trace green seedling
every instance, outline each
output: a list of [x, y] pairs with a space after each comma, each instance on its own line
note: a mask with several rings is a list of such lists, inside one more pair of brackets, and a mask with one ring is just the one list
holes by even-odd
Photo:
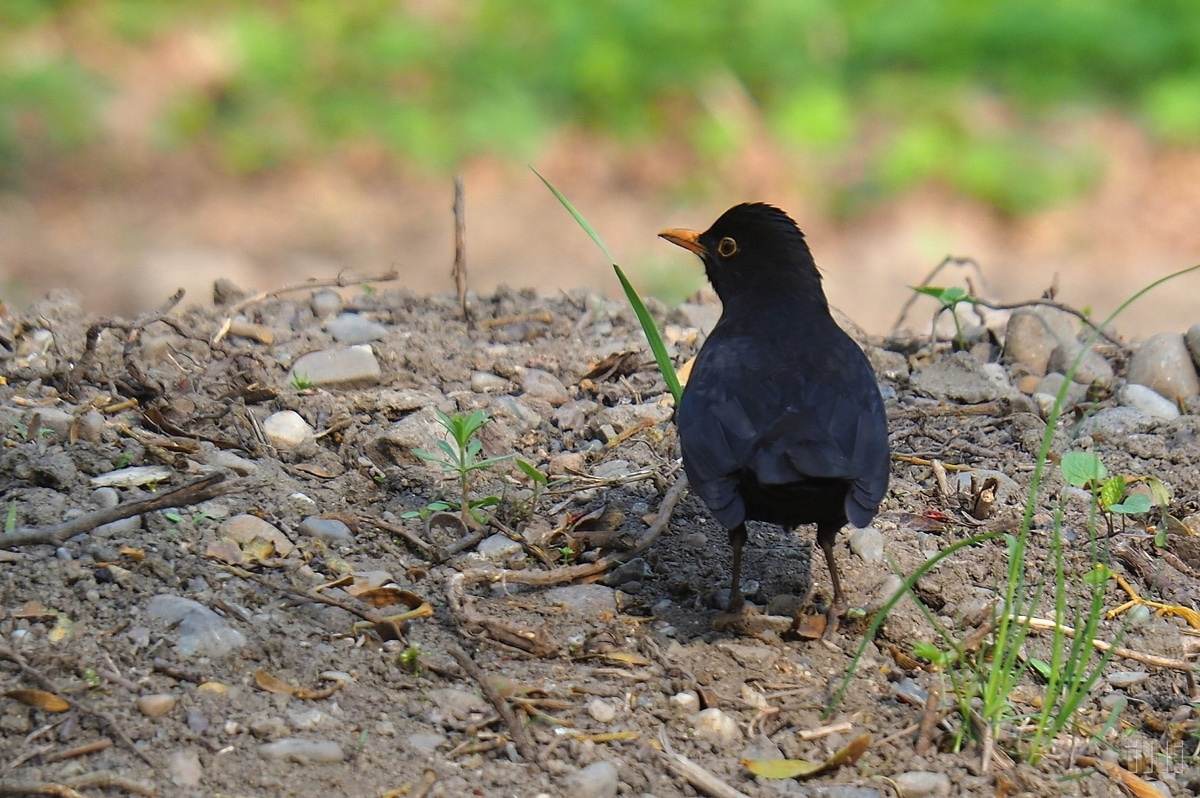
[[412, 674], [419, 675], [421, 671], [420, 657], [422, 653], [420, 647], [414, 644], [411, 644], [398, 655], [398, 663], [402, 669]]
[[304, 391], [313, 388], [313, 383], [309, 377], [305, 374], [299, 373], [294, 373], [291, 380], [291, 384], [294, 389], [298, 391]]
[[477, 511], [500, 503], [499, 497], [489, 496], [473, 500], [470, 496], [472, 483], [477, 472], [491, 468], [511, 459], [513, 454], [489, 458], [482, 458], [482, 443], [475, 437], [489, 419], [484, 410], [476, 410], [470, 413], [449, 415], [437, 410], [438, 423], [448, 432], [449, 441], [439, 441], [437, 453], [415, 448], [413, 454], [442, 468], [444, 472], [456, 479], [459, 490], [458, 503], [461, 519], [467, 528], [477, 528], [487, 517]]
[[648, 344], [654, 356], [664, 382], [674, 398], [677, 408], [682, 398], [682, 387], [668, 352], [651, 314], [599, 235], [574, 206], [547, 178], [531, 167], [532, 171], [545, 185], [602, 252], [613, 268], [627, 299], [639, 321]]
[[451, 505], [443, 501], [438, 500], [430, 502], [422, 508], [418, 510], [413, 510], [407, 511], [401, 514], [401, 518], [408, 519], [413, 519], [417, 518], [425, 520], [434, 513], [447, 511], [451, 509]]
[[17, 519], [17, 506], [15, 501], [9, 501], [4, 524], [4, 534], [11, 534], [15, 531]]
[[118, 456], [114, 462], [115, 468], [120, 469], [127, 467], [132, 464], [133, 457], [131, 453], [125, 452]]
[[183, 517], [177, 510], [167, 510], [162, 513], [163, 517], [175, 525], [183, 521]]
[[911, 287], [914, 292], [932, 297], [938, 301], [940, 306], [933, 319], [933, 326], [931, 330], [931, 341], [935, 334], [937, 320], [943, 312], [949, 311], [954, 322], [956, 332], [954, 342], [956, 349], [966, 349], [965, 337], [956, 310], [957, 304], [964, 303], [974, 305], [975, 299], [965, 289], [956, 286], [948, 287], [939, 287], [925, 285]]
[[570, 545], [564, 545], [557, 550], [563, 562], [568, 563], [572, 563], [575, 559], [577, 555], [577, 551]]
[[529, 513], [532, 514], [536, 509], [540, 500], [542, 492], [549, 483], [549, 476], [527, 461], [519, 458], [515, 462], [518, 467], [531, 481], [533, 488], [533, 495], [530, 501], [529, 508]]

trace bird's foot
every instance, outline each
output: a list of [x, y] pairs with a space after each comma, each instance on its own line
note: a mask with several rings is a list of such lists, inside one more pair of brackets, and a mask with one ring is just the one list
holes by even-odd
[[825, 627], [820, 637], [821, 644], [832, 651], [841, 653], [842, 649], [832, 640], [839, 628], [841, 616], [846, 612], [848, 608], [845, 602], [834, 602], [827, 611], [825, 617]]

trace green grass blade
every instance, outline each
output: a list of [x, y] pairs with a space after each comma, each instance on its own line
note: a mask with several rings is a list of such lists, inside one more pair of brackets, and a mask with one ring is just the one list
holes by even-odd
[[678, 408], [682, 395], [682, 388], [673, 364], [652, 316], [598, 234], [567, 198], [546, 178], [531, 166], [531, 170], [544, 184], [600, 249], [613, 267], [627, 299], [636, 314], [664, 381]]
[[682, 388], [669, 355], [658, 331], [655, 322], [639, 296], [618, 265], [613, 263], [613, 268], [621, 284], [626, 296], [638, 319], [666, 384], [674, 398], [677, 408], [681, 400]]
[[552, 183], [533, 167], [531, 166], [531, 170], [544, 184], [600, 249], [604, 254], [610, 264], [616, 265], [616, 260], [611, 253], [599, 235], [574, 206]]

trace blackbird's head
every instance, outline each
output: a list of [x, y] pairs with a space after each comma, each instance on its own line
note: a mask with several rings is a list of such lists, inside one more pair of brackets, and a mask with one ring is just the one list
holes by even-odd
[[678, 228], [663, 230], [659, 236], [698, 255], [703, 262], [708, 279], [722, 300], [727, 303], [731, 297], [757, 290], [778, 291], [792, 286], [807, 294], [824, 300], [819, 274], [802, 232], [784, 211], [764, 203], [743, 203], [730, 208], [702, 233]]

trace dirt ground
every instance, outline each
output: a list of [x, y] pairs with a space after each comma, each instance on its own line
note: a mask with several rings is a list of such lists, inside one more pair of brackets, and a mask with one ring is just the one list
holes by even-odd
[[[92, 315], [61, 294], [1, 317], [0, 452], [0, 612], [0, 795], [33, 794], [34, 785], [75, 785], [80, 793], [180, 796], [665, 796], [1121, 795], [1115, 778], [1078, 764], [1080, 754], [1119, 764], [1176, 797], [1200, 792], [1195, 688], [1188, 673], [1117, 655], [1081, 706], [1074, 734], [1062, 734], [1038, 765], [1012, 764], [1021, 732], [1009, 730], [990, 759], [961, 732], [942, 673], [913, 659], [916, 642], [939, 642], [932, 620], [961, 640], [987, 625], [1008, 568], [1002, 539], [966, 548], [921, 578], [915, 589], [929, 614], [907, 599], [893, 610], [858, 662], [843, 702], [825, 715], [867, 627], [861, 613], [851, 615], [829, 649], [811, 638], [829, 591], [824, 565], [812, 567], [812, 532], [753, 526], [744, 576], [757, 619], [751, 628], [721, 626], [720, 593], [728, 578], [729, 552], [723, 534], [695, 497], [670, 491], [681, 473], [669, 399], [632, 314], [624, 304], [582, 289], [551, 297], [510, 290], [471, 298], [476, 324], [467, 327], [452, 297], [426, 298], [384, 285], [298, 292], [245, 304], [236, 327], [213, 344], [231, 307], [177, 309], [100, 333], [93, 356], [84, 355]], [[1045, 424], [1017, 368], [1003, 364], [997, 337], [979, 329], [970, 356], [912, 338], [866, 342], [888, 404], [895, 460], [891, 490], [871, 534], [845, 530], [837, 550], [852, 605], [871, 614], [924, 559], [976, 533], [1017, 528]], [[1098, 413], [1115, 406], [1129, 350], [1104, 349], [1118, 376], [1080, 401], [1053, 446], [1093, 450], [1113, 473], [1156, 474], [1171, 490], [1170, 514], [1185, 521], [1158, 539], [1141, 516], [1116, 525], [1097, 555], [1147, 598], [1194, 607], [1199, 588], [1200, 422], [1195, 401], [1175, 420], [1108, 413], [1126, 426], [1100, 425]], [[542, 491], [510, 459], [478, 473], [472, 496], [499, 496], [477, 544], [451, 552], [463, 531], [452, 519], [405, 516], [454, 495], [454, 486], [412, 449], [438, 449], [434, 410], [489, 412], [481, 437], [486, 456], [517, 454], [552, 478]], [[1050, 466], [1034, 518], [1026, 577], [1036, 587], [1049, 575], [1052, 517], [1062, 495], [1072, 602], [1086, 595], [1079, 576], [1090, 568], [1086, 506]], [[1185, 618], [1137, 610], [1101, 623], [1096, 637], [1177, 662], [1198, 650]], [[111, 506], [146, 500], [212, 474], [206, 501], [65, 532], [53, 544], [15, 545], [15, 537]], [[858, 760], [801, 780], [755, 778], [740, 760], [786, 757], [819, 761], [870, 735]], [[679, 366], [696, 353], [716, 307], [653, 307]], [[934, 378], [949, 361], [965, 358], [995, 377], [970, 409]], [[1017, 713], [1034, 713], [1041, 681], [1031, 667], [1014, 698]], [[920, 731], [927, 694], [941, 688], [945, 724]], [[690, 784], [673, 755], [685, 757], [724, 786]], [[1024, 654], [1048, 661], [1050, 636], [1032, 634]], [[997, 496], [993, 512], [978, 511], [979, 489], [990, 476]], [[637, 546], [666, 505], [670, 520], [646, 549]], [[933, 461], [947, 463], [949, 492], [939, 489]], [[1129, 598], [1110, 581], [1106, 609]], [[335, 350], [323, 364], [309, 353]]]

